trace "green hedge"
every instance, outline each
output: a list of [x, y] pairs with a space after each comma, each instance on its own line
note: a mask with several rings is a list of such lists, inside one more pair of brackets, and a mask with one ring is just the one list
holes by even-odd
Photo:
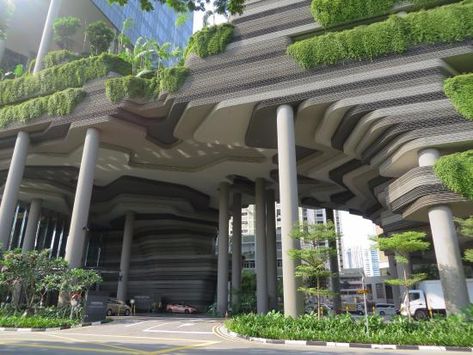
[[293, 44], [288, 48], [288, 54], [294, 58], [303, 68], [309, 69], [324, 64], [333, 64], [348, 60], [359, 60], [371, 59], [393, 53], [403, 53], [410, 47], [422, 44], [448, 43], [473, 38], [473, 1], [468, 0], [457, 4], [448, 5], [430, 10], [423, 10], [400, 17], [394, 15], [384, 21], [339, 32], [334, 32], [300, 41]]
[[[409, 2], [402, 0], [312, 0], [311, 9], [315, 20], [324, 27], [328, 27], [347, 22], [388, 14], [396, 4]], [[410, 2], [417, 8], [421, 8], [447, 2], [454, 2], [443, 0], [411, 0]]]
[[65, 327], [75, 325], [80, 322], [77, 320], [73, 320], [66, 318], [59, 318], [39, 316], [26, 316], [28, 317], [8, 315], [10, 316], [0, 316], [0, 327], [25, 328], [50, 328]]
[[450, 78], [445, 81], [444, 88], [445, 93], [459, 113], [463, 115], [467, 120], [473, 120], [473, 74], [463, 74], [465, 75], [460, 75]]
[[224, 52], [227, 45], [231, 40], [233, 35], [234, 26], [230, 24], [223, 24], [221, 25], [207, 27], [192, 35], [190, 39], [184, 55], [186, 58], [189, 54], [193, 53], [202, 58]]
[[157, 78], [149, 79], [140, 78], [132, 76], [127, 76], [123, 77], [119, 77], [106, 80], [106, 96], [114, 103], [118, 103], [125, 98], [136, 98], [151, 99], [156, 97], [159, 93], [159, 82]]
[[434, 319], [429, 321], [414, 322], [402, 317], [397, 317], [386, 323], [383, 318], [375, 316], [368, 317], [370, 333], [366, 333], [364, 319], [355, 320], [349, 315], [343, 315], [332, 317], [324, 317], [319, 320], [312, 314], [305, 315], [295, 319], [273, 312], [266, 315], [256, 315], [252, 314], [238, 316], [231, 320], [226, 322], [226, 326], [232, 331], [246, 336], [276, 339], [325, 341], [330, 342], [365, 343], [409, 345], [423, 345], [460, 346], [469, 347], [473, 346], [473, 323], [471, 319], [473, 308], [469, 308], [467, 315]]
[[184, 82], [187, 76], [189, 71], [187, 67], [181, 66], [176, 66], [169, 68], [165, 68], [159, 73], [160, 79], [160, 92], [167, 92], [172, 93], [177, 92]]
[[52, 67], [41, 71], [32, 75], [26, 75], [17, 79], [0, 81], [0, 106], [21, 102], [31, 98], [44, 96], [70, 88], [75, 88], [82, 87], [87, 81], [98, 78], [104, 77], [111, 71], [124, 75], [131, 74], [131, 65], [116, 56], [108, 54], [102, 54], [98, 56], [81, 59], [62, 65]]
[[0, 127], [3, 128], [12, 122], [27, 122], [32, 119], [47, 114], [51, 116], [63, 116], [71, 113], [79, 102], [81, 102], [86, 95], [84, 90], [76, 88], [71, 88], [47, 96], [35, 98], [29, 100], [15, 105], [11, 105], [0, 108]]
[[63, 64], [71, 62], [82, 58], [80, 56], [68, 50], [56, 50], [58, 51], [54, 51], [50, 52], [44, 56], [43, 61], [43, 67], [46, 69], [54, 66]]
[[434, 167], [434, 172], [446, 187], [455, 192], [469, 199], [473, 200], [473, 150], [457, 153], [441, 157], [436, 163]]

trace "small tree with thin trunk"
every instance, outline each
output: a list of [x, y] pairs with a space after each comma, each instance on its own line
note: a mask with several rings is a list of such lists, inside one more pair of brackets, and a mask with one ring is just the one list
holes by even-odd
[[[473, 237], [473, 216], [468, 217], [470, 218], [462, 219], [458, 218], [454, 220], [459, 224], [460, 230], [461, 235], [468, 237]], [[465, 252], [464, 256], [464, 260], [473, 263], [473, 249], [467, 249]]]
[[[425, 240], [426, 234], [422, 232], [412, 231], [408, 231], [402, 233], [394, 234], [389, 237], [377, 237], [377, 244], [380, 250], [385, 251], [391, 251], [395, 253], [395, 259], [397, 263], [405, 266], [403, 274], [400, 278], [388, 280], [385, 282], [393, 286], [402, 286], [404, 290], [404, 298], [407, 299], [408, 293], [410, 288], [427, 277], [426, 273], [419, 273], [408, 275], [406, 269], [409, 264], [409, 257], [413, 252], [424, 251], [430, 249], [430, 243]], [[407, 302], [408, 317], [411, 318], [409, 303], [408, 299]]]
[[97, 21], [92, 23], [87, 26], [86, 31], [86, 35], [88, 40], [90, 44], [91, 50], [93, 54], [99, 54], [107, 51], [112, 41], [115, 37], [115, 33], [105, 22], [101, 21]]
[[76, 34], [81, 25], [80, 19], [73, 17], [60, 17], [55, 20], [53, 24], [54, 38], [57, 45], [62, 49], [66, 49], [71, 50], [73, 45], [72, 37]]
[[328, 267], [328, 262], [331, 256], [337, 251], [330, 247], [330, 241], [336, 239], [337, 235], [333, 222], [330, 221], [325, 224], [299, 224], [294, 227], [291, 233], [292, 237], [301, 241], [305, 246], [299, 250], [297, 249], [290, 251], [291, 257], [302, 262], [296, 269], [296, 276], [302, 278], [304, 285], [298, 289], [308, 296], [314, 296], [317, 301], [317, 315], [320, 320], [321, 314], [321, 303], [322, 297], [329, 297], [334, 295], [326, 286], [329, 278], [332, 274]]

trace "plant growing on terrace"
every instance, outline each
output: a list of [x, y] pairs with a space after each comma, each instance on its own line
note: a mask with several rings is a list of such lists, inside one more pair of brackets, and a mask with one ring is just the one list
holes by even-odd
[[72, 37], [76, 34], [78, 30], [81, 26], [81, 22], [78, 18], [69, 16], [70, 17], [60, 17], [55, 20], [53, 24], [54, 38], [57, 45], [62, 49], [72, 49], [73, 42]]
[[[387, 280], [386, 283], [395, 286], [402, 286], [404, 289], [404, 297], [408, 295], [409, 288], [426, 278], [426, 274], [422, 273], [412, 274], [408, 275], [407, 270], [409, 267], [409, 257], [411, 253], [415, 252], [428, 250], [430, 247], [430, 243], [426, 241], [425, 242], [426, 234], [422, 232], [408, 231], [403, 233], [394, 234], [389, 237], [377, 237], [377, 243], [380, 250], [385, 251], [390, 251], [395, 253], [395, 259], [398, 264], [404, 265], [404, 271], [401, 278]], [[408, 313], [408, 317], [411, 317], [409, 305], [409, 301], [406, 300]]]
[[296, 249], [290, 251], [290, 256], [302, 263], [296, 267], [296, 276], [302, 278], [305, 285], [298, 289], [309, 297], [315, 296], [317, 301], [317, 315], [320, 320], [322, 314], [321, 309], [322, 297], [329, 297], [334, 294], [326, 287], [328, 279], [332, 274], [327, 267], [327, 263], [336, 250], [330, 247], [330, 242], [337, 238], [337, 234], [333, 222], [330, 221], [325, 224], [308, 224], [296, 225], [291, 232], [291, 237], [299, 240], [308, 246], [308, 248]]
[[101, 21], [97, 21], [92, 23], [87, 26], [86, 31], [86, 35], [90, 45], [92, 53], [96, 55], [107, 51], [111, 43], [115, 36], [114, 32], [105, 22]]
[[202, 58], [224, 52], [227, 45], [231, 40], [234, 32], [234, 26], [230, 24], [221, 24], [223, 25], [212, 26], [203, 28], [202, 30], [193, 34], [190, 39], [183, 57], [187, 58], [189, 54], [193, 53]]
[[469, 150], [467, 151], [443, 156], [434, 164], [434, 172], [441, 181], [448, 189], [465, 197], [468, 199], [473, 200], [473, 150]]
[[469, 120], [473, 120], [473, 75], [471, 72], [470, 74], [458, 75], [454, 77], [447, 79], [444, 84], [444, 89], [445, 93], [459, 113], [463, 115], [463, 117]]
[[[467, 236], [468, 237], [473, 238], [473, 216], [469, 216], [471, 217], [463, 219], [459, 218], [454, 219], [458, 224], [460, 228], [460, 232], [463, 236]], [[465, 252], [464, 259], [469, 262], [473, 263], [473, 249], [466, 249]]]

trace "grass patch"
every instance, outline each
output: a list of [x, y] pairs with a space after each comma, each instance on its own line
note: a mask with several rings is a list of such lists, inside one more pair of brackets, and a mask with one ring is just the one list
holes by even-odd
[[441, 157], [434, 166], [434, 171], [437, 176], [448, 189], [461, 195], [473, 201], [473, 150], [469, 150], [464, 152], [456, 153]]
[[[382, 318], [375, 316], [369, 316], [369, 335], [365, 330], [364, 319], [356, 320], [349, 315], [341, 315], [333, 317], [324, 317], [319, 321], [315, 315], [305, 315], [297, 319], [289, 318], [280, 313], [272, 312], [265, 315], [256, 315], [252, 314], [238, 316], [226, 322], [227, 329], [242, 335], [273, 339], [300, 340], [308, 340], [334, 342], [369, 343], [384, 344], [411, 345], [463, 346], [468, 347], [473, 346], [473, 323], [467, 315], [452, 316], [419, 322], [410, 322], [406, 318], [396, 317], [390, 322], [385, 322]], [[469, 309], [470, 318], [473, 314]]]
[[42, 97], [70, 88], [77, 88], [81, 87], [88, 81], [106, 76], [110, 72], [116, 72], [122, 75], [127, 75], [131, 73], [131, 65], [116, 56], [104, 53], [98, 56], [81, 59], [68, 63], [51, 67], [32, 75], [26, 75], [16, 79], [0, 81], [0, 106], [13, 104], [37, 97]]
[[75, 88], [71, 88], [47, 96], [35, 98], [29, 100], [15, 105], [10, 105], [0, 108], [0, 127], [3, 128], [14, 122], [20, 122], [25, 123], [34, 118], [47, 114], [51, 116], [63, 116], [71, 113], [77, 105], [79, 103], [85, 98], [86, 94], [84, 90]]
[[159, 93], [159, 81], [157, 78], [149, 79], [140, 78], [132, 76], [124, 76], [126, 77], [121, 77], [109, 79], [106, 82], [106, 94], [112, 103], [118, 103], [125, 98], [132, 98], [154, 99]]
[[287, 52], [301, 67], [308, 69], [321, 65], [328, 65], [350, 60], [358, 61], [375, 58], [392, 53], [402, 53], [411, 47], [422, 44], [434, 44], [461, 41], [473, 37], [473, 1], [467, 0], [460, 3], [410, 13], [403, 17], [393, 15], [386, 20], [365, 26], [359, 26], [352, 29], [339, 32], [333, 32], [299, 41], [289, 46]]
[[469, 120], [473, 120], [473, 74], [463, 74], [465, 75], [460, 75], [450, 78], [445, 81], [444, 88], [445, 93], [452, 103], [458, 112], [464, 117]]
[[75, 325], [80, 323], [80, 320], [72, 320], [68, 318], [57, 318], [40, 316], [36, 315], [30, 316], [20, 316], [11, 315], [7, 316], [0, 316], [0, 327], [23, 328], [53, 328], [70, 326]]
[[191, 53], [193, 53], [202, 58], [224, 52], [227, 45], [231, 40], [234, 32], [234, 26], [230, 24], [221, 24], [221, 25], [206, 27], [192, 35], [190, 39], [184, 55], [186, 59]]

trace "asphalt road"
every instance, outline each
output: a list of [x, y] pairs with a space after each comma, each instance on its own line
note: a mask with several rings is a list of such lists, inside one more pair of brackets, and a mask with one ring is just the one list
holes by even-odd
[[[0, 332], [0, 354], [45, 354], [49, 355], [70, 354], [196, 354], [292, 354], [384, 354], [388, 353], [393, 355], [416, 354], [422, 355], [420, 351], [407, 351], [329, 348], [310, 348], [285, 345], [259, 344], [239, 339], [234, 339], [222, 334], [218, 329], [222, 324], [222, 320], [203, 317], [186, 317], [165, 316], [161, 317], [121, 317], [108, 324], [50, 332]], [[448, 352], [448, 354], [463, 354], [465, 353]], [[435, 351], [428, 354], [437, 354]]]

